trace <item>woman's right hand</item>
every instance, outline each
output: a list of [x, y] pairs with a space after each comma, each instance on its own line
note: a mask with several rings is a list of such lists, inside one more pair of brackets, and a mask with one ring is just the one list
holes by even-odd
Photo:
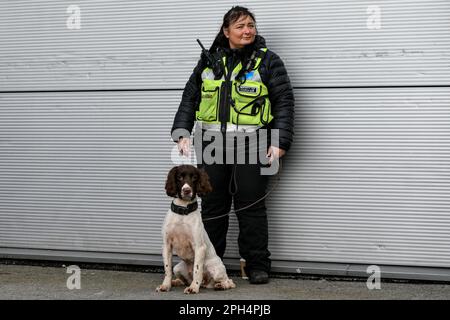
[[190, 138], [188, 137], [182, 137], [184, 138], [180, 138], [177, 143], [179, 152], [182, 156], [190, 157]]

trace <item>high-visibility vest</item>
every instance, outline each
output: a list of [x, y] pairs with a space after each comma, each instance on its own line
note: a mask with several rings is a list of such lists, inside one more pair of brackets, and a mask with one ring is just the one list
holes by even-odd
[[235, 79], [242, 67], [241, 61], [233, 70], [230, 75], [226, 67], [226, 56], [222, 57], [225, 68], [225, 72], [221, 79], [215, 80], [215, 76], [212, 69], [208, 67], [203, 70], [201, 75], [202, 79], [201, 94], [201, 98], [199, 108], [196, 114], [196, 120], [206, 123], [213, 124], [213, 123], [225, 125], [231, 124], [238, 125], [253, 125], [260, 127], [267, 125], [273, 118], [271, 111], [271, 105], [268, 96], [268, 89], [261, 79], [259, 69], [263, 57], [268, 48], [262, 48], [255, 58], [255, 62], [253, 68], [245, 73], [241, 79]]

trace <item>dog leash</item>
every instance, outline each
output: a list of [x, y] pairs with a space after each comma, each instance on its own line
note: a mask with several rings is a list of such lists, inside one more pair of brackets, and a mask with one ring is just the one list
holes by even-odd
[[[233, 211], [236, 213], [249, 208], [266, 198], [273, 192], [278, 185], [280, 180], [280, 175], [282, 168], [282, 161], [279, 157], [278, 159], [279, 163], [279, 169], [277, 175], [277, 179], [275, 183], [269, 191], [262, 197], [251, 204]], [[224, 214], [219, 216], [203, 219], [201, 220], [205, 221], [208, 221], [217, 219], [225, 217], [230, 215], [232, 211], [231, 211], [226, 214]], [[234, 182], [236, 178], [235, 174], [235, 166], [233, 169], [232, 180], [233, 178]], [[231, 187], [231, 182], [230, 180], [229, 191]], [[235, 182], [236, 190], [237, 190], [236, 182]]]

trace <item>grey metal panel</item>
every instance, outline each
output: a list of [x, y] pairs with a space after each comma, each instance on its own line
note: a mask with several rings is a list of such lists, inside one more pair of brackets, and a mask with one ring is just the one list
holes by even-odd
[[[163, 88], [182, 89], [201, 52], [194, 38], [201, 38], [205, 45], [210, 45], [219, 28], [223, 14], [231, 5], [229, 1], [108, 1], [92, 0], [76, 1], [81, 10], [81, 30], [68, 30], [66, 26], [68, 2], [54, 0], [4, 1], [0, 2], [0, 90], [110, 89]], [[242, 2], [256, 13], [260, 33], [267, 38], [268, 45], [284, 59], [295, 87], [326, 86], [397, 85], [437, 85], [448, 84], [450, 80], [450, 3], [445, 0], [418, 1], [393, 0], [381, 2], [381, 30], [369, 30], [366, 25], [370, 15], [367, 10], [372, 1], [329, 0], [287, 1], [254, 0]]]
[[[356, 263], [450, 267], [450, 212], [448, 168], [450, 144], [448, 130], [450, 96], [438, 88], [416, 89], [295, 90], [299, 102], [296, 141], [285, 162], [281, 183], [271, 196], [269, 203], [271, 249], [274, 260]], [[159, 253], [161, 249], [161, 224], [170, 200], [165, 194], [163, 186], [167, 171], [173, 164], [170, 157], [173, 146], [167, 133], [182, 91], [158, 92], [2, 94], [0, 108], [0, 247], [88, 251], [142, 254]], [[229, 236], [227, 257], [237, 257], [237, 227], [234, 219]]]
[[164, 184], [166, 175], [172, 164], [170, 160], [171, 148], [175, 146], [170, 139], [170, 111], [178, 104], [181, 92], [92, 92], [81, 93], [4, 94], [0, 96], [0, 247], [78, 250], [108, 252], [131, 252], [136, 253], [161, 252], [161, 231], [162, 222], [171, 200], [165, 195]]
[[[381, 264], [396, 265], [450, 267], [450, 134], [449, 130], [450, 112], [450, 94], [438, 88], [298, 90], [296, 94], [298, 103], [295, 142], [285, 161], [280, 184], [272, 194], [268, 205], [270, 225], [271, 255], [275, 260]], [[229, 237], [231, 257], [238, 252], [234, 239], [238, 236], [234, 227]]]

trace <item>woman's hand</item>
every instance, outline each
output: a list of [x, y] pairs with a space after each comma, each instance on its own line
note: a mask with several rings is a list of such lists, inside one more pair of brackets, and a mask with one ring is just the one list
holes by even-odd
[[180, 138], [177, 143], [180, 155], [185, 156], [189, 158], [190, 156], [190, 138], [188, 137], [182, 137], [184, 138]]
[[286, 152], [284, 149], [281, 149], [275, 146], [270, 146], [269, 148], [266, 156], [269, 158], [269, 165], [271, 165], [274, 160], [277, 159], [278, 159], [284, 156]]

